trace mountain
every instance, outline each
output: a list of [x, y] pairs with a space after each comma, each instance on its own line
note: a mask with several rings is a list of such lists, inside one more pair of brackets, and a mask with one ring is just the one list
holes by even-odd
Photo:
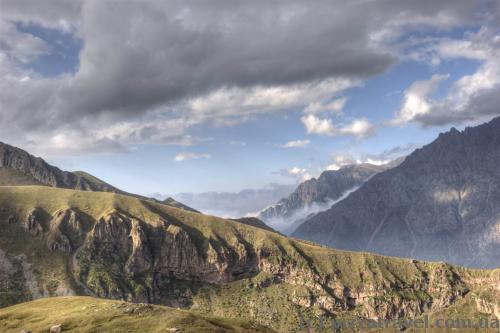
[[295, 186], [291, 184], [280, 184], [270, 183], [260, 188], [254, 189], [247, 188], [237, 192], [222, 192], [180, 193], [175, 194], [174, 197], [184, 203], [201, 211], [206, 214], [219, 216], [229, 218], [244, 216], [252, 216], [270, 204], [276, 202], [280, 199], [288, 195], [294, 190]]
[[[94, 176], [82, 171], [71, 172], [63, 171], [56, 167], [49, 164], [39, 157], [36, 157], [19, 148], [0, 142], [0, 186], [17, 185], [44, 185], [52, 187], [90, 191], [110, 192], [133, 196], [143, 199], [147, 199], [145, 197], [123, 191], [109, 184]], [[167, 198], [164, 203], [168, 205], [193, 211], [195, 210], [171, 198]]]
[[198, 213], [200, 212], [178, 201], [171, 197], [167, 197], [166, 199], [161, 202], [161, 203], [174, 207], [186, 210], [193, 212], [198, 212]]
[[[80, 295], [193, 309], [199, 316], [216, 315], [231, 321], [238, 318], [266, 325], [280, 332], [297, 332], [303, 316], [317, 326], [320, 319], [365, 318], [395, 319], [450, 309], [460, 309], [471, 315], [479, 311], [493, 317], [499, 299], [500, 271], [472, 270], [446, 264], [394, 258], [364, 253], [344, 252], [285, 237], [277, 233], [243, 223], [187, 211], [149, 200], [107, 192], [82, 191], [41, 186], [2, 186], [0, 190], [0, 307], [50, 296]], [[25, 308], [52, 304], [47, 300], [2, 310], [0, 320], [11, 325], [19, 318], [42, 321], [45, 315], [34, 315]], [[57, 309], [65, 309], [65, 304], [54, 305], [50, 322], [73, 325], [75, 316], [82, 315], [81, 325], [90, 319], [84, 302], [77, 312], [57, 317]], [[103, 320], [116, 313], [105, 302], [94, 306], [94, 320]], [[135, 313], [135, 305], [123, 305]], [[137, 320], [142, 311], [139, 305]]]
[[[74, 333], [101, 332], [155, 332], [188, 333], [271, 333], [275, 331], [247, 322], [200, 315], [191, 311], [186, 311], [160, 306], [145, 304], [136, 304], [120, 301], [105, 300], [89, 297], [59, 297], [41, 299], [6, 308], [0, 310], [0, 325], [3, 333], [36, 332], [48, 332], [51, 327], [60, 325], [63, 332], [69, 331]], [[22, 320], [18, 319], [22, 316]]]
[[468, 128], [461, 132], [453, 128], [449, 132], [442, 134], [432, 143], [412, 153], [399, 166], [378, 174], [365, 183], [362, 187], [328, 210], [318, 214], [300, 226], [294, 233], [294, 237], [316, 241], [336, 248], [418, 258], [428, 260], [441, 260], [472, 267], [500, 267], [500, 117], [487, 123], [476, 127]]
[[323, 172], [317, 179], [313, 178], [302, 183], [287, 197], [282, 199], [277, 203], [264, 209], [259, 213], [258, 217], [267, 223], [286, 233], [290, 233], [311, 214], [314, 214], [327, 209], [334, 203], [356, 189], [367, 180], [374, 175], [394, 165], [392, 164], [380, 165], [375, 165], [367, 163], [344, 166], [338, 170], [328, 170]]
[[265, 223], [261, 220], [257, 218], [253, 217], [242, 217], [244, 218], [234, 219], [230, 219], [230, 220], [245, 224], [256, 227], [261, 228], [268, 231], [275, 232], [277, 232], [272, 228], [270, 227]]
[[92, 191], [112, 192], [126, 194], [128, 194], [110, 185], [95, 177], [84, 172], [71, 172], [63, 171], [47, 163], [41, 158], [33, 156], [21, 149], [0, 142], [0, 183], [3, 185], [45, 185], [53, 187], [65, 188]]

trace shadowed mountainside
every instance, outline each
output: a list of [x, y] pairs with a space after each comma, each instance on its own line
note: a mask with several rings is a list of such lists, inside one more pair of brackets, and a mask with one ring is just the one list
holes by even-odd
[[277, 203], [266, 208], [260, 212], [258, 217], [272, 226], [276, 226], [281, 231], [288, 233], [293, 232], [298, 225], [306, 220], [311, 215], [330, 208], [333, 203], [357, 188], [374, 175], [396, 165], [401, 161], [397, 160], [395, 162], [383, 165], [375, 165], [367, 163], [344, 166], [338, 170], [329, 170], [322, 172], [320, 176], [306, 181], [302, 183], [287, 197], [282, 199]]
[[440, 135], [435, 141], [409, 155], [401, 165], [376, 175], [356, 191], [330, 209], [313, 217], [299, 227], [294, 233], [295, 237], [311, 240], [340, 249], [372, 252], [430, 260], [443, 260], [472, 267], [496, 268], [500, 266], [500, 167], [500, 117], [490, 122], [473, 128], [467, 128], [462, 132], [455, 129]]

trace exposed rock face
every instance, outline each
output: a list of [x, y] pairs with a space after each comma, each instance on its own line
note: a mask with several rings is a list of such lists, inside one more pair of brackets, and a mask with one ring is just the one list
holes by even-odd
[[77, 249], [83, 243], [87, 226], [85, 219], [82, 215], [71, 209], [57, 212], [50, 223], [50, 229], [48, 237], [47, 245], [51, 250], [64, 252], [68, 254]]
[[42, 233], [44, 229], [43, 226], [43, 212], [37, 209], [33, 209], [28, 215], [24, 222], [24, 228], [33, 236], [37, 236]]
[[43, 184], [54, 187], [94, 191], [100, 191], [121, 193], [121, 191], [103, 182], [96, 182], [71, 172], [63, 171], [56, 167], [50, 165], [40, 158], [31, 155], [25, 151], [20, 149], [0, 142], [0, 168], [5, 168], [17, 171], [22, 174], [32, 179], [35, 184]]
[[[87, 235], [87, 239], [81, 250], [78, 261], [83, 267], [80, 276], [92, 289], [94, 285], [100, 287], [94, 291], [98, 296], [129, 298], [130, 290], [113, 290], [113, 288], [104, 288], [98, 283], [100, 278], [93, 275], [93, 270], [97, 262], [116, 267], [111, 273], [134, 279], [142, 279], [146, 274], [157, 279], [174, 279], [212, 283], [224, 283], [257, 273], [258, 260], [250, 247], [235, 239], [233, 243], [214, 239], [198, 239], [181, 227], [163, 220], [157, 227], [153, 228], [145, 223], [120, 213], [114, 212], [98, 221]], [[132, 299], [153, 302], [155, 290], [150, 290], [146, 293], [133, 295]], [[152, 284], [147, 288], [153, 288]]]
[[[278, 234], [232, 222], [219, 220], [227, 226], [209, 235], [204, 231], [165, 215], [144, 219], [119, 210], [110, 211], [98, 218], [89, 216], [75, 207], [54, 212], [52, 217], [38, 208], [35, 213], [28, 214], [31, 225], [42, 225], [41, 233], [34, 237], [28, 228], [0, 220], [0, 227], [24, 232], [34, 242], [42, 242], [51, 256], [65, 258], [62, 270], [78, 289], [77, 293], [100, 297], [188, 307], [196, 306], [201, 311], [218, 311], [219, 315], [233, 310], [233, 304], [221, 305], [219, 298], [237, 302], [234, 306], [252, 311], [244, 314], [246, 318], [258, 319], [269, 325], [275, 325], [272, 318], [257, 318], [258, 307], [270, 303], [279, 312], [296, 306], [303, 311], [313, 310], [319, 314], [331, 316], [347, 311], [356, 311], [363, 317], [392, 319], [407, 316], [417, 316], [426, 311], [441, 309], [464, 297], [469, 292], [468, 273], [444, 263], [432, 265], [416, 261], [392, 259], [355, 253], [341, 253], [288, 239]], [[50, 295], [73, 294], [63, 283], [50, 287], [45, 280], [54, 275], [33, 275], [35, 261], [23, 255], [13, 256], [0, 251], [0, 291], [21, 292], [24, 300]], [[225, 286], [248, 280], [244, 298], [238, 289], [232, 292]], [[274, 303], [272, 288], [277, 288], [285, 303]], [[16, 302], [19, 295], [4, 301], [3, 305]], [[20, 281], [18, 286], [4, 285], [7, 281]], [[499, 284], [498, 278], [483, 285]], [[24, 220], [22, 215], [13, 217], [20, 221]]]
[[428, 260], [442, 260], [473, 267], [500, 267], [500, 167], [500, 118], [496, 118], [489, 123], [460, 132], [455, 129], [441, 135], [432, 143], [414, 152], [399, 166], [374, 176], [358, 190], [328, 210], [313, 217], [296, 230], [295, 237], [316, 241], [336, 248], [380, 253], [388, 255], [412, 257]]
[[[23, 150], [4, 143], [0, 142], [0, 186], [37, 185], [44, 185], [53, 187], [89, 191], [109, 192], [132, 196], [143, 199], [148, 199], [142, 196], [126, 192], [115, 187], [83, 171], [70, 172], [62, 170], [45, 162], [42, 158], [34, 156]], [[196, 212], [196, 210], [177, 201], [172, 198], [168, 198], [163, 203], [170, 206]]]
[[343, 167], [338, 170], [332, 170], [324, 171], [317, 179], [313, 178], [300, 184], [295, 191], [286, 198], [281, 199], [279, 202], [265, 209], [259, 214], [259, 218], [272, 225], [282, 225], [280, 231], [287, 232], [291, 232], [290, 228], [295, 228], [299, 224], [305, 220], [310, 213], [316, 213], [322, 210], [326, 210], [337, 200], [350, 191], [354, 190], [375, 174], [394, 166], [391, 164], [378, 166], [373, 164], [363, 163], [365, 164], [350, 165]]

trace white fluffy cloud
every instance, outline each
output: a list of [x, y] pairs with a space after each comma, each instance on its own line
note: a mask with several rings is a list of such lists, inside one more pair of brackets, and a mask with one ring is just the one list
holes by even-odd
[[426, 126], [431, 125], [442, 125], [452, 123], [459, 123], [469, 120], [478, 120], [500, 114], [500, 60], [500, 34], [497, 29], [484, 27], [475, 33], [467, 33], [464, 39], [452, 39], [448, 38], [432, 39], [427, 46], [422, 48], [422, 53], [418, 57], [425, 60], [434, 59], [429, 61], [439, 62], [443, 60], [462, 59], [474, 60], [479, 62], [478, 69], [472, 74], [464, 76], [453, 82], [443, 98], [432, 98], [432, 93], [444, 80], [448, 79], [448, 75], [435, 75], [428, 80], [415, 82], [405, 91], [405, 99], [401, 109], [392, 120], [392, 124], [403, 124], [413, 121]]
[[436, 102], [431, 99], [431, 95], [442, 81], [448, 79], [449, 75], [441, 75], [437, 74], [432, 76], [432, 78], [428, 80], [414, 82], [404, 93], [404, 101], [401, 109], [392, 121], [393, 124], [398, 125], [405, 124], [420, 116], [428, 114], [433, 108]]
[[295, 141], [290, 141], [280, 146], [282, 148], [303, 148], [307, 147], [310, 143], [310, 141], [308, 140], [293, 140]]
[[371, 154], [355, 152], [337, 152], [331, 155], [331, 160], [333, 162], [324, 169], [328, 170], [337, 170], [344, 166], [348, 165], [364, 163], [368, 163], [376, 165], [383, 165], [407, 155], [414, 151], [419, 146], [413, 143], [397, 146], [377, 154]]
[[180, 152], [182, 153], [178, 153], [174, 158], [174, 159], [176, 162], [180, 162], [189, 160], [200, 159], [209, 159], [211, 158], [211, 154], [205, 153], [198, 153], [184, 152]]
[[326, 112], [338, 112], [342, 110], [347, 100], [346, 96], [341, 98], [338, 98], [330, 102], [325, 103], [319, 102], [313, 102], [308, 105], [303, 111], [308, 114], [310, 113], [313, 114], [321, 113]]
[[285, 177], [294, 179], [297, 183], [300, 183], [307, 180], [311, 179], [313, 177], [310, 172], [307, 168], [293, 167], [292, 168], [279, 170], [280, 175]]
[[351, 136], [360, 139], [373, 135], [376, 130], [375, 126], [369, 122], [366, 118], [355, 119], [349, 123], [343, 125], [339, 127], [333, 124], [332, 120], [327, 118], [323, 119], [311, 114], [301, 117], [301, 120], [306, 129], [307, 133], [312, 134], [331, 136]]

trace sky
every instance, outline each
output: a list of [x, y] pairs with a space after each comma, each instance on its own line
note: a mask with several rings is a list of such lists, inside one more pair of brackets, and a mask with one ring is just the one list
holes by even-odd
[[487, 121], [500, 113], [500, 0], [441, 0], [265, 1], [214, 0], [210, 1], [54, 0], [0, 0], [0, 140], [25, 149], [66, 170], [85, 170], [122, 189], [144, 195], [167, 195], [222, 192], [237, 195], [245, 202], [250, 188], [255, 198], [277, 199], [300, 182], [346, 164], [363, 162], [382, 163], [409, 153], [416, 148], [431, 142], [437, 135], [453, 126], [461, 128]]

